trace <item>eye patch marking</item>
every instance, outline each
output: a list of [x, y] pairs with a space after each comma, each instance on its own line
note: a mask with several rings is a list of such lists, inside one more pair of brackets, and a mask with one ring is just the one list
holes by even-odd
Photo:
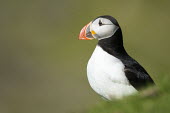
[[112, 24], [103, 24], [101, 20], [99, 20], [99, 26], [106, 25], [114, 25]]

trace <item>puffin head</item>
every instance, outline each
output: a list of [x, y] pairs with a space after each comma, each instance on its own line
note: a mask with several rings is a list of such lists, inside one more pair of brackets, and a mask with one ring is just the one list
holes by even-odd
[[100, 16], [95, 19], [85, 26], [83, 27], [79, 35], [79, 39], [82, 40], [90, 40], [95, 39], [100, 40], [112, 37], [118, 30], [119, 28], [120, 30], [120, 27], [116, 19], [111, 16], [105, 15], [104, 16]]

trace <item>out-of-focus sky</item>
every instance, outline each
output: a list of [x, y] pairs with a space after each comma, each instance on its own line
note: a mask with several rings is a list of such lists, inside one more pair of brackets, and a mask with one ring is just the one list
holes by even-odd
[[96, 45], [97, 41], [84, 41], [78, 40], [78, 36], [82, 27], [98, 16], [103, 15], [111, 15], [117, 19], [122, 29], [124, 38], [124, 44], [127, 51], [130, 55], [142, 64], [156, 82], [159, 73], [166, 73], [169, 68], [170, 44], [169, 28], [170, 24], [170, 9], [168, 0], [129, 0], [131, 1], [123, 0], [92, 0], [41, 0], [2, 0], [0, 3], [0, 66], [0, 112], [7, 113], [61, 113], [78, 112], [83, 111], [102, 101], [103, 101], [89, 86], [86, 75], [86, 65]]

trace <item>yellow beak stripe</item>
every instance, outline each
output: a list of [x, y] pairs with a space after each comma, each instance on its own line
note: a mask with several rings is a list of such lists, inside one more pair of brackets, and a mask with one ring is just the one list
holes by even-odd
[[91, 32], [93, 35], [97, 33], [96, 32], [92, 30]]

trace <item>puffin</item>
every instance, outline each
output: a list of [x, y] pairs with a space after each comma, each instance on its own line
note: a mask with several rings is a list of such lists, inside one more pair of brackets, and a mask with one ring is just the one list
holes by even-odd
[[97, 39], [98, 41], [97, 45], [91, 57], [88, 62], [87, 67], [87, 77], [90, 85], [94, 91], [100, 95], [105, 99], [110, 100], [121, 99], [124, 97], [129, 96], [135, 94], [140, 90], [144, 88], [149, 85], [154, 85], [155, 83], [145, 69], [135, 60], [127, 53], [123, 45], [123, 37], [121, 28], [119, 25], [118, 21], [113, 17], [108, 15], [103, 15], [105, 16], [100, 16], [96, 18], [82, 28], [79, 35], [79, 39], [82, 40], [88, 40]]

